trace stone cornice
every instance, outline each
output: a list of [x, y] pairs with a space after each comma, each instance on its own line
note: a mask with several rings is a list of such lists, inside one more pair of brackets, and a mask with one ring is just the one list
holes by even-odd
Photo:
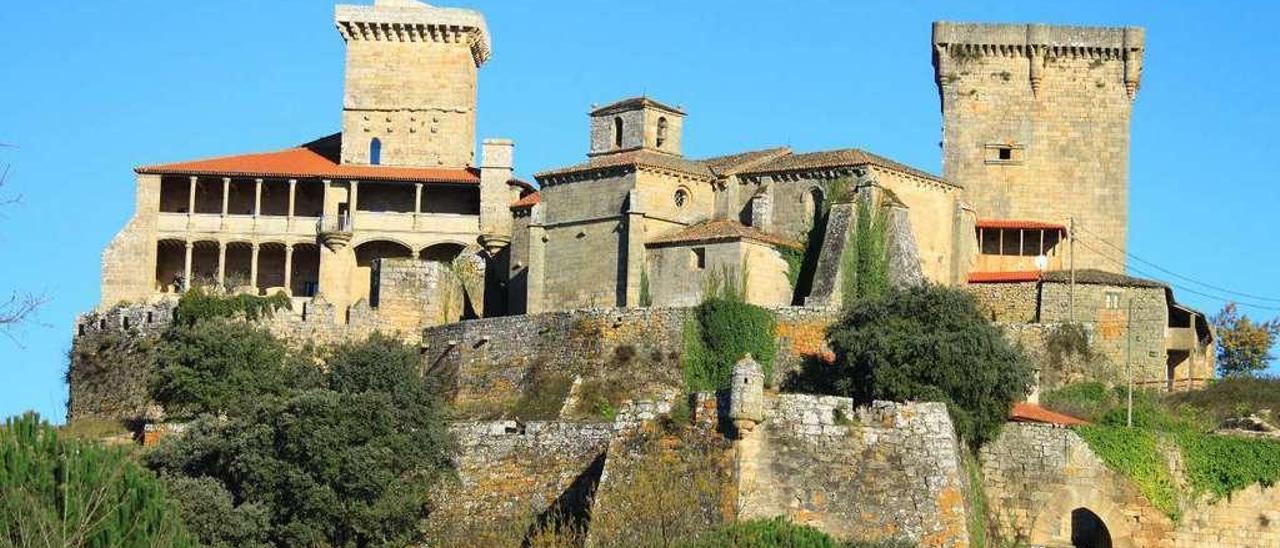
[[433, 42], [466, 44], [471, 50], [476, 66], [482, 65], [491, 54], [491, 43], [484, 18], [480, 13], [470, 10], [451, 8], [441, 8], [420, 4], [399, 6], [381, 5], [368, 6], [340, 5], [335, 8], [335, 23], [344, 41]]

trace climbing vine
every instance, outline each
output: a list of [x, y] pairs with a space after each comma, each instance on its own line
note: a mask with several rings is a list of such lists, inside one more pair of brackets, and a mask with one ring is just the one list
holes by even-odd
[[1159, 440], [1156, 434], [1150, 430], [1098, 425], [1079, 426], [1076, 431], [1107, 466], [1129, 478], [1152, 504], [1173, 520], [1178, 521], [1181, 516], [1177, 486], [1159, 447]]
[[209, 294], [198, 288], [194, 288], [182, 295], [175, 312], [175, 319], [182, 324], [190, 325], [200, 320], [212, 318], [226, 318], [242, 316], [250, 320], [254, 320], [272, 315], [278, 309], [291, 309], [292, 301], [285, 293], [279, 292], [266, 297], [254, 295], [242, 294], [227, 296]]

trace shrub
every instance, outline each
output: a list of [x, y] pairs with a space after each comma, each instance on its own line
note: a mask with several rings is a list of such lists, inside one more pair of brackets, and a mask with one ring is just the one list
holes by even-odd
[[1026, 396], [1034, 379], [1030, 361], [981, 315], [972, 297], [961, 289], [928, 286], [901, 289], [890, 289], [885, 295], [856, 301], [829, 330], [829, 340], [837, 358], [833, 366], [816, 370], [823, 378], [809, 380], [806, 385], [866, 402], [874, 399], [932, 401], [946, 401], [958, 434], [975, 447], [992, 438], [1007, 419], [1013, 402]]
[[155, 476], [136, 464], [121, 448], [108, 448], [93, 443], [65, 438], [35, 413], [8, 419], [0, 434], [0, 544], [8, 546], [194, 546], [182, 523], [178, 511]]
[[723, 526], [684, 545], [687, 548], [713, 548], [724, 547], [757, 548], [790, 547], [795, 548], [836, 548], [841, 545], [824, 533], [810, 526], [795, 524], [781, 517], [736, 522]]
[[1280, 441], [1263, 439], [1256, 439], [1191, 432], [1183, 432], [1176, 436], [1186, 466], [1185, 473], [1193, 488], [1199, 492], [1206, 492], [1216, 498], [1226, 497], [1233, 492], [1256, 483], [1268, 487], [1275, 485], [1280, 478]]
[[772, 311], [734, 299], [711, 298], [694, 309], [693, 318], [685, 324], [683, 333], [685, 352], [683, 358], [684, 374], [687, 390], [692, 391], [718, 390], [729, 387], [733, 365], [749, 352], [760, 365], [766, 379], [771, 378], [773, 360], [777, 351], [774, 335], [776, 321]]
[[1180, 517], [1178, 490], [1160, 448], [1156, 434], [1148, 430], [1096, 425], [1080, 426], [1076, 430], [1106, 465], [1131, 479], [1153, 505], [1176, 522]]
[[175, 313], [175, 322], [191, 325], [202, 320], [214, 318], [230, 318], [242, 316], [252, 321], [272, 314], [278, 309], [291, 309], [292, 301], [288, 296], [281, 292], [266, 297], [246, 294], [223, 296], [210, 294], [199, 288], [194, 288], [184, 293], [179, 300]]
[[1263, 410], [1271, 410], [1272, 420], [1280, 410], [1280, 378], [1272, 377], [1249, 378], [1244, 377], [1218, 379], [1204, 389], [1171, 394], [1167, 402], [1176, 409], [1190, 408], [1199, 411], [1216, 424], [1228, 418], [1251, 414], [1261, 414]]
[[[362, 343], [342, 345], [333, 352], [328, 361], [330, 372], [317, 387], [278, 394], [262, 392], [248, 409], [224, 419], [206, 416], [192, 423], [184, 435], [168, 438], [147, 457], [148, 466], [169, 477], [209, 478], [228, 493], [233, 507], [217, 503], [187, 506], [188, 519], [198, 523], [202, 543], [232, 545], [262, 541], [274, 545], [401, 546], [417, 541], [419, 521], [429, 512], [427, 497], [431, 487], [448, 470], [450, 445], [436, 396], [419, 374], [414, 348], [385, 337], [375, 336]], [[220, 498], [212, 483], [203, 482], [184, 486]], [[265, 520], [265, 534], [258, 526]]]
[[1090, 421], [1094, 421], [1114, 405], [1113, 393], [1105, 384], [1098, 382], [1086, 382], [1071, 384], [1042, 393], [1040, 397], [1040, 404], [1048, 409]]
[[157, 354], [157, 369], [150, 384], [151, 396], [172, 415], [186, 419], [204, 413], [223, 414], [249, 408], [263, 397], [281, 395], [293, 389], [316, 385], [319, 375], [318, 368], [303, 359], [291, 357], [284, 343], [262, 329], [246, 323], [214, 318], [187, 325], [174, 326], [161, 337]]

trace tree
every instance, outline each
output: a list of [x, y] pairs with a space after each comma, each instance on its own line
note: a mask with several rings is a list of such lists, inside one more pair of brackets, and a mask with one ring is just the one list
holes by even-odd
[[64, 438], [51, 426], [33, 412], [9, 420], [0, 432], [0, 546], [33, 546], [103, 547], [110, 546], [194, 546], [192, 540], [185, 531], [178, 511], [155, 476], [140, 466], [120, 448], [107, 448], [92, 442]]
[[1226, 304], [1220, 312], [1212, 318], [1218, 340], [1217, 357], [1219, 373], [1224, 377], [1252, 377], [1265, 370], [1274, 357], [1269, 353], [1280, 333], [1280, 318], [1262, 322], [1255, 322], [1246, 315], [1240, 313], [1236, 304], [1232, 302]]
[[153, 399], [164, 407], [167, 413], [179, 417], [193, 417], [203, 413], [226, 414], [250, 408], [264, 396], [279, 396], [289, 391], [319, 385], [319, 369], [302, 357], [291, 356], [284, 343], [263, 329], [245, 322], [213, 318], [189, 324], [176, 324], [163, 334], [157, 356], [158, 367], [150, 387]]
[[811, 389], [852, 397], [864, 402], [875, 399], [946, 402], [959, 436], [975, 447], [992, 438], [1007, 419], [1013, 402], [1025, 397], [1033, 383], [1033, 366], [1021, 351], [1006, 340], [1001, 331], [982, 317], [972, 297], [962, 290], [928, 285], [898, 289], [888, 288], [884, 294], [860, 299], [850, 304], [839, 321], [829, 330], [829, 341], [837, 358], [831, 367], [812, 366], [802, 384]]
[[[438, 400], [431, 386], [419, 375], [417, 350], [396, 340], [376, 334], [365, 342], [343, 345], [334, 350], [327, 361], [329, 372], [317, 387], [276, 392], [272, 384], [247, 383], [243, 386], [265, 388], [245, 399], [249, 408], [222, 418], [206, 415], [192, 424], [184, 435], [166, 439], [148, 458], [148, 465], [169, 479], [184, 501], [207, 499], [216, 503], [184, 506], [187, 519], [204, 544], [227, 546], [271, 544], [289, 546], [403, 546], [416, 542], [419, 522], [429, 513], [428, 494], [435, 482], [448, 472], [450, 444]], [[181, 478], [206, 478], [211, 481], [188, 481]]]
[[[12, 290], [7, 297], [0, 301], [0, 332], [17, 342], [12, 331], [17, 327], [27, 322], [47, 299], [42, 295], [24, 291]], [[0, 194], [0, 207], [10, 206], [16, 204], [20, 201], [19, 197]], [[8, 178], [9, 165], [0, 166], [0, 191], [3, 191]], [[12, 146], [0, 142], [0, 148], [9, 148]]]

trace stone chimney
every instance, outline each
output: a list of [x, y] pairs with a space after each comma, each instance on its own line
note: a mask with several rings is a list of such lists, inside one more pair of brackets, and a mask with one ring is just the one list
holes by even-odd
[[509, 244], [512, 231], [512, 217], [509, 206], [513, 198], [509, 183], [513, 176], [513, 162], [514, 142], [508, 139], [485, 139], [482, 144], [482, 158], [480, 172], [480, 240], [485, 249], [492, 255], [500, 251]]
[[763, 395], [764, 377], [761, 366], [747, 353], [733, 368], [728, 415], [736, 430], [739, 438], [743, 437], [751, 431], [764, 419], [764, 399]]

